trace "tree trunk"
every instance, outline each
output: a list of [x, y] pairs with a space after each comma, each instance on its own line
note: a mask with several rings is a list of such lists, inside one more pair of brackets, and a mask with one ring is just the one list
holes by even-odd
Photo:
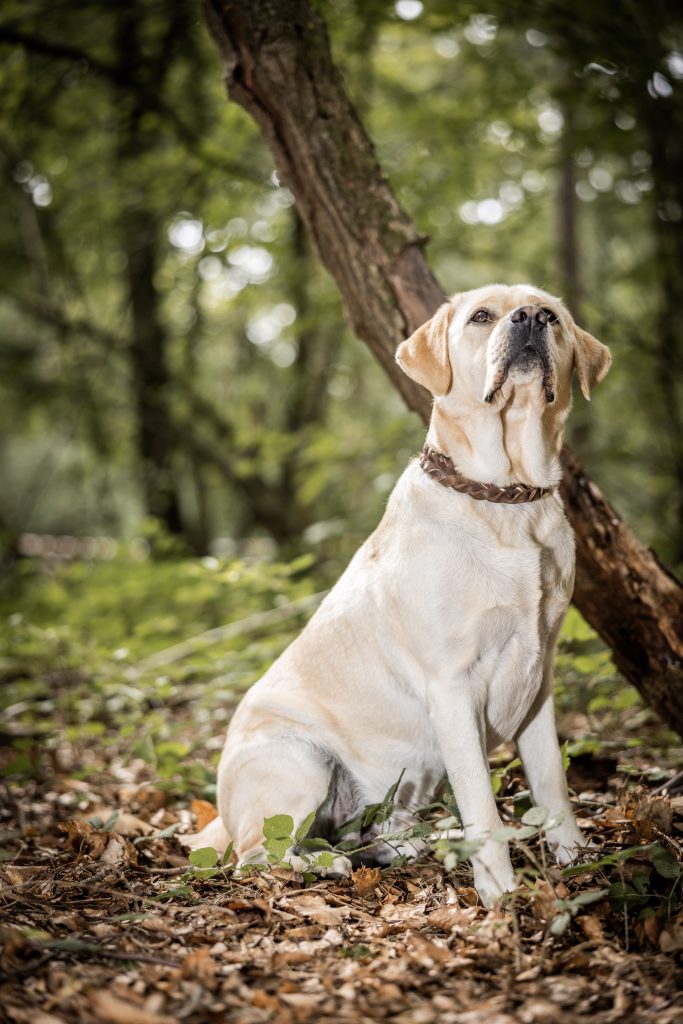
[[401, 372], [393, 359], [397, 344], [428, 318], [445, 295], [423, 258], [421, 238], [392, 193], [378, 165], [373, 148], [345, 94], [339, 73], [332, 62], [322, 19], [302, 0], [237, 0], [207, 0], [207, 17], [225, 59], [229, 94], [255, 117], [274, 154], [282, 182], [293, 192], [299, 212], [326, 267], [336, 281], [354, 331], [368, 344], [410, 408], [427, 418], [431, 404], [430, 396]]
[[561, 491], [565, 508], [575, 530], [577, 563], [574, 603], [612, 649], [616, 665], [659, 713], [680, 732], [683, 713], [681, 702], [681, 652], [683, 636], [683, 611], [680, 584], [659, 562], [655, 554], [639, 542], [624, 521], [610, 505], [594, 482], [583, 472], [576, 458], [565, 446], [563, 453], [564, 477]]
[[[158, 217], [147, 197], [142, 202], [136, 188], [139, 161], [152, 150], [153, 143], [143, 124], [145, 110], [143, 91], [148, 82], [139, 80], [140, 89], [127, 96], [117, 91], [119, 110], [117, 157], [123, 189], [120, 225], [123, 248], [127, 258], [126, 279], [132, 320], [130, 351], [132, 385], [137, 417], [137, 449], [141, 466], [144, 500], [147, 513], [160, 519], [171, 534], [183, 534], [183, 527], [173, 474], [174, 435], [169, 407], [170, 377], [167, 354], [167, 335], [161, 317], [155, 280], [161, 231]], [[133, 3], [122, 5], [119, 12], [117, 47], [121, 75], [149, 75], [141, 34], [141, 10]], [[157, 79], [155, 88], [161, 87]]]
[[127, 277], [132, 319], [130, 354], [137, 420], [137, 442], [147, 513], [163, 521], [167, 529], [174, 534], [183, 534], [183, 527], [173, 477], [174, 434], [170, 426], [169, 400], [170, 380], [166, 359], [166, 335], [159, 316], [157, 291], [154, 282], [157, 248], [156, 225], [143, 209], [123, 210], [121, 221], [124, 247], [127, 255]]
[[[281, 180], [294, 194], [300, 214], [315, 243], [321, 259], [337, 283], [354, 330], [367, 343], [410, 408], [429, 419], [431, 397], [402, 373], [393, 359], [396, 345], [431, 316], [445, 295], [425, 261], [420, 237], [394, 196], [376, 160], [374, 150], [345, 93], [339, 73], [332, 62], [324, 22], [305, 0], [205, 0], [208, 20], [225, 61], [229, 95], [254, 117], [272, 149]], [[577, 535], [578, 564], [575, 603], [612, 649], [620, 669], [670, 725], [683, 735], [683, 590], [634, 537], [567, 451], [565, 494], [567, 513]]]
[[292, 369], [285, 413], [285, 429], [290, 434], [297, 434], [308, 426], [324, 420], [328, 398], [327, 385], [333, 369], [338, 343], [332, 344], [329, 338], [321, 338], [318, 330], [314, 329], [312, 322], [314, 317], [311, 308], [310, 284], [314, 257], [305, 227], [295, 207], [292, 207], [291, 266], [287, 273], [287, 282], [297, 316], [294, 327], [297, 346], [297, 353]]

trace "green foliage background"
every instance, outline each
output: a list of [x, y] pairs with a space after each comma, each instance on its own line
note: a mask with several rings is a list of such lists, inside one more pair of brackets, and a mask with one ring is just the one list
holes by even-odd
[[[8, 543], [24, 532], [135, 536], [146, 513], [172, 517], [145, 494], [146, 459], [138, 435], [145, 388], [162, 411], [159, 489], [173, 492], [181, 521], [170, 525], [193, 550], [272, 537], [292, 554], [337, 534], [346, 556], [378, 519], [388, 490], [420, 442], [421, 431], [345, 324], [334, 288], [298, 231], [290, 193], [278, 183], [266, 146], [245, 112], [226, 101], [219, 58], [193, 3], [144, 0], [118, 5], [9, 1], [0, 20], [0, 192], [7, 215], [0, 225], [1, 392], [0, 517]], [[679, 291], [681, 91], [681, 20], [673, 3], [610, 5], [425, 3], [418, 16], [398, 3], [337, 1], [318, 4], [330, 26], [334, 54], [398, 196], [429, 239], [429, 255], [440, 278], [452, 291], [496, 280], [532, 280], [567, 296], [581, 322], [614, 349], [614, 368], [589, 411], [577, 402], [571, 439], [589, 468], [641, 537], [674, 565], [682, 556], [683, 435], [677, 406], [682, 362], [680, 330], [663, 340]], [[139, 249], [148, 252], [149, 309], [137, 310], [128, 273]], [[570, 176], [576, 274], [566, 276], [563, 182]], [[153, 365], [140, 382], [139, 335]]]

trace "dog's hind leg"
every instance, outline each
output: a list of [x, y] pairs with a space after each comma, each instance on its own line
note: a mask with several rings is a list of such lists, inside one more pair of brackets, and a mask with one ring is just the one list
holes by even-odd
[[[227, 746], [219, 766], [218, 789], [218, 808], [227, 833], [232, 837], [238, 864], [244, 866], [268, 862], [268, 854], [264, 846], [264, 820], [277, 815], [290, 815], [293, 821], [293, 834], [311, 813], [317, 811], [327, 796], [333, 772], [334, 762], [308, 740], [288, 737], [274, 737], [243, 745]], [[323, 869], [312, 863], [313, 859], [293, 844], [282, 858], [296, 870], [311, 870], [329, 874], [349, 874], [350, 863], [346, 857], [336, 857], [333, 866]]]

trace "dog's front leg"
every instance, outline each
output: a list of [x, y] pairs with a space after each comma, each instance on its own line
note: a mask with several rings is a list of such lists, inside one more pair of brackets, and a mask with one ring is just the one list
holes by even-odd
[[456, 799], [466, 839], [483, 842], [472, 858], [475, 886], [483, 903], [491, 907], [503, 893], [516, 887], [515, 875], [511, 864], [507, 842], [488, 838], [501, 825], [491, 785], [485, 746], [483, 725], [477, 714], [472, 697], [466, 692], [459, 692], [438, 690], [430, 695], [430, 714], [448, 776]]
[[577, 847], [584, 845], [586, 841], [576, 823], [569, 799], [566, 779], [555, 724], [551, 682], [546, 680], [544, 687], [516, 738], [519, 753], [523, 763], [534, 804], [547, 809], [553, 818], [560, 819], [556, 827], [548, 829], [546, 835], [549, 847], [554, 851], [557, 861], [562, 864], [569, 863], [576, 855]]

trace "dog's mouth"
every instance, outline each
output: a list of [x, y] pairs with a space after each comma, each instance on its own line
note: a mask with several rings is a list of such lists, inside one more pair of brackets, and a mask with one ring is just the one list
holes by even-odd
[[546, 349], [526, 344], [514, 357], [505, 359], [496, 368], [491, 379], [487, 379], [486, 387], [483, 399], [487, 404], [491, 404], [508, 378], [511, 369], [519, 370], [521, 374], [527, 374], [535, 368], [540, 370], [542, 392], [546, 404], [552, 404], [555, 400], [554, 376], [552, 366]]

